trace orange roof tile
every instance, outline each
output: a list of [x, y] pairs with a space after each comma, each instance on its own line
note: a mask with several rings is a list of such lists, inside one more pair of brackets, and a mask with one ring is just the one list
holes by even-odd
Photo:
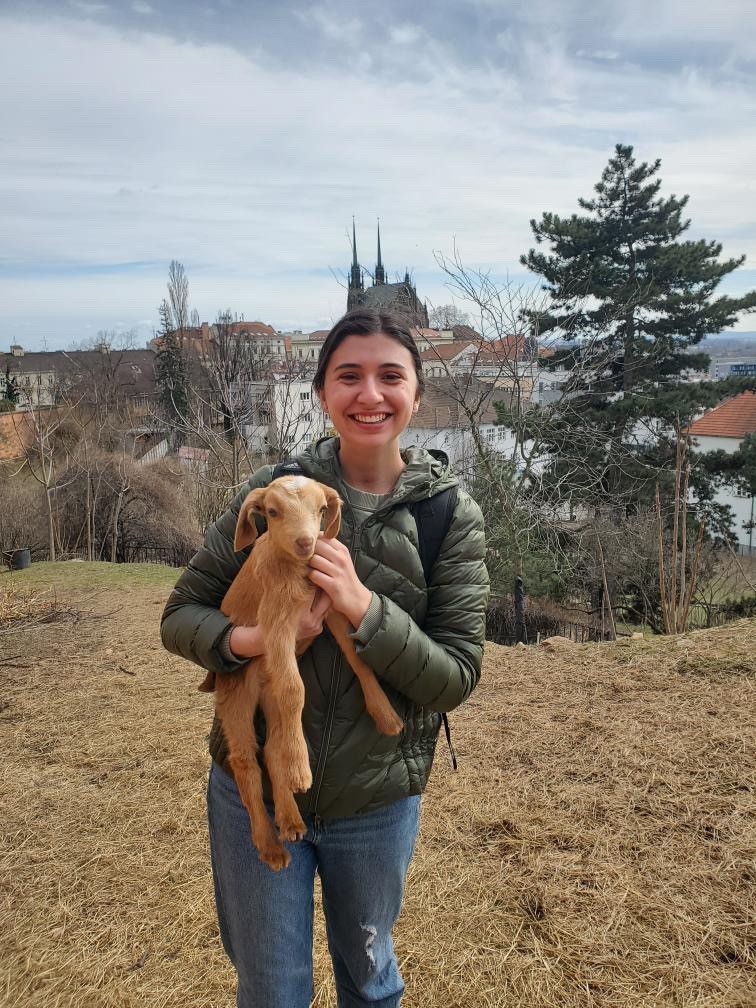
[[441, 360], [450, 360], [469, 348], [474, 348], [474, 344], [470, 341], [453, 341], [446, 343], [440, 343], [433, 347], [427, 349], [420, 352], [421, 359], [426, 361]]
[[693, 435], [726, 437], [741, 439], [750, 433], [756, 433], [756, 392], [746, 391], [735, 396], [705, 414], [694, 422], [687, 430]]

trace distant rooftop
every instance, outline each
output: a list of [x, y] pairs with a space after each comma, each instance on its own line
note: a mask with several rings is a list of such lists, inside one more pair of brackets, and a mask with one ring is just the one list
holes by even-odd
[[694, 435], [736, 438], [740, 439], [751, 433], [756, 433], [756, 392], [746, 391], [727, 400], [719, 406], [709, 411], [689, 426], [689, 433]]

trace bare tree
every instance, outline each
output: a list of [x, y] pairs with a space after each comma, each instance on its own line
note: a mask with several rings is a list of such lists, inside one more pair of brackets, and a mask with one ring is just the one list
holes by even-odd
[[168, 291], [174, 329], [182, 336], [188, 328], [190, 323], [190, 312], [188, 304], [189, 293], [188, 282], [184, 267], [179, 261], [172, 260], [169, 267]]
[[688, 550], [688, 491], [690, 476], [690, 467], [687, 457], [690, 438], [682, 431], [678, 420], [676, 435], [676, 455], [672, 503], [671, 534], [666, 546], [659, 483], [656, 484], [655, 500], [657, 520], [657, 538], [659, 562], [659, 580], [661, 601], [665, 632], [671, 634], [683, 632], [687, 628], [690, 606], [697, 582], [700, 558], [704, 535], [704, 522], [700, 521], [690, 569]]
[[582, 532], [592, 530], [597, 520], [618, 520], [624, 516], [633, 496], [630, 490], [607, 495], [609, 472], [638, 469], [633, 445], [626, 442], [606, 444], [606, 435], [593, 430], [574, 406], [574, 389], [585, 386], [612, 364], [600, 333], [575, 341], [568, 329], [550, 326], [548, 294], [535, 286], [498, 280], [489, 272], [466, 268], [456, 249], [451, 256], [436, 255], [452, 293], [474, 321], [475, 329], [459, 345], [462, 351], [454, 357], [445, 346], [427, 352], [428, 366], [442, 375], [447, 392], [455, 404], [466, 448], [455, 464], [461, 477], [471, 486], [487, 514], [490, 567], [501, 591], [510, 589], [513, 575], [523, 575], [543, 588], [571, 584], [589, 549], [597, 575], [596, 600], [603, 596], [601, 553], [594, 529], [579, 543]]
[[433, 307], [429, 313], [429, 324], [431, 328], [442, 330], [452, 330], [456, 326], [466, 326], [470, 324], [470, 317], [468, 313], [460, 311], [456, 305], [452, 304], [446, 304]]
[[[57, 558], [57, 535], [55, 516], [55, 494], [60, 488], [58, 481], [59, 468], [65, 467], [78, 438], [76, 427], [71, 423], [71, 408], [48, 407], [27, 411], [20, 415], [12, 414], [17, 437], [23, 453], [23, 459], [16, 471], [24, 468], [43, 489], [46, 513], [48, 555], [51, 562]], [[25, 431], [20, 431], [23, 423]]]

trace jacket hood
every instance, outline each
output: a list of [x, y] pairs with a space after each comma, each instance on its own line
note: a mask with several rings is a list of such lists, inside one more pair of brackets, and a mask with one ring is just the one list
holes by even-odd
[[[444, 452], [412, 446], [402, 450], [401, 454], [406, 466], [384, 506], [389, 506], [401, 501], [411, 502], [433, 496], [458, 482], [451, 469], [448, 458]], [[338, 455], [341, 440], [337, 437], [326, 437], [315, 442], [302, 452], [297, 458], [306, 474], [338, 490], [343, 481]]]

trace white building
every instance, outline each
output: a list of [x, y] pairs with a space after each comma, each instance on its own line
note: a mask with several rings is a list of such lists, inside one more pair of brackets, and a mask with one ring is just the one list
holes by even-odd
[[293, 378], [284, 374], [273, 374], [269, 380], [247, 383], [244, 390], [249, 397], [248, 422], [242, 425], [242, 432], [249, 449], [254, 452], [266, 453], [272, 451], [281, 454], [295, 454], [326, 433], [326, 419], [309, 378]]
[[[735, 396], [703, 415], [690, 426], [689, 432], [694, 438], [693, 445], [700, 452], [720, 450], [730, 454], [738, 451], [745, 436], [756, 432], [756, 392], [746, 391]], [[729, 506], [734, 514], [733, 529], [739, 544], [745, 551], [752, 551], [756, 546], [756, 531], [752, 526], [755, 516], [755, 497], [731, 486], [726, 486], [716, 492], [716, 502]]]
[[730, 357], [712, 358], [709, 370], [709, 376], [715, 380], [721, 380], [731, 376], [736, 377], [751, 376], [756, 376], [756, 356], [748, 355], [739, 359], [735, 359]]
[[316, 365], [320, 349], [328, 333], [328, 330], [320, 330], [304, 334], [300, 329], [279, 334], [287, 343], [290, 360], [294, 363], [311, 366], [313, 373]]
[[497, 400], [509, 401], [510, 395], [507, 390], [473, 378], [461, 384], [447, 377], [429, 379], [418, 411], [401, 437], [400, 444], [402, 448], [413, 445], [443, 451], [454, 468], [463, 473], [469, 460], [478, 457], [470, 423], [463, 407], [462, 399], [473, 405], [480, 435], [491, 450], [508, 457], [512, 456], [515, 445], [514, 435], [507, 427], [496, 423], [497, 416], [494, 404]]

